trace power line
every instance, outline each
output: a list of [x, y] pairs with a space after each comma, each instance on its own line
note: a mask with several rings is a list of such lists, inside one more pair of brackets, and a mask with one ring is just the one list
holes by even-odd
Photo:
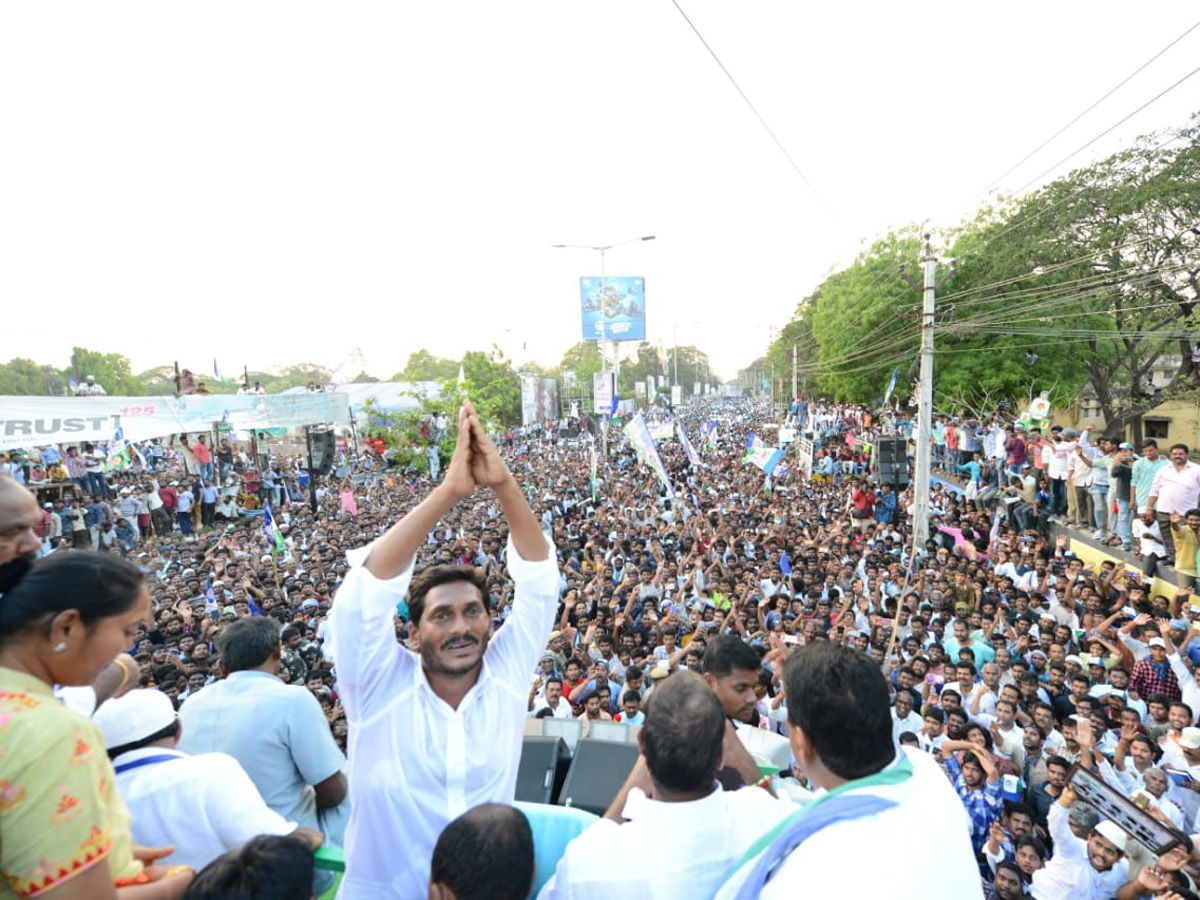
[[1025, 163], [1078, 122], [1116, 92], [1200, 26], [1200, 21], [1197, 21], [1118, 83], [1026, 155], [975, 195], [975, 198], [989, 190]]
[[1083, 151], [1167, 94], [1200, 72], [1200, 67], [1197, 67], [1131, 112], [1078, 148], [1033, 178], [1016, 190], [1019, 193]]
[[805, 174], [736, 80], [680, 5], [678, 0], [672, 0], [672, 3], [725, 75], [793, 168], [833, 221], [840, 226], [841, 224], [836, 215]]

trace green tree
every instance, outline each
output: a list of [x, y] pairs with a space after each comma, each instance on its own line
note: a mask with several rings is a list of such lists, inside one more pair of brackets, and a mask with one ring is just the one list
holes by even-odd
[[601, 356], [598, 343], [593, 341], [580, 341], [567, 350], [560, 361], [558, 369], [562, 372], [572, 372], [578, 383], [582, 385], [591, 385], [593, 375], [602, 369]]
[[420, 349], [410, 354], [405, 367], [402, 371], [393, 376], [392, 381], [412, 382], [425, 381], [438, 381], [456, 376], [459, 364], [453, 360], [434, 356], [424, 349]]
[[[1002, 374], [1027, 386], [1022, 393], [1059, 386], [1069, 394], [1086, 382], [1094, 390], [1108, 429], [1120, 433], [1128, 425], [1140, 439], [1141, 416], [1168, 398], [1196, 395], [1200, 376], [1192, 357], [1200, 288], [1200, 135], [1195, 120], [1187, 128], [1143, 138], [1127, 149], [1059, 179], [1023, 199], [972, 236], [964, 262], [972, 268], [963, 284], [946, 296], [955, 314], [946, 350], [959, 350], [965, 361], [948, 367], [938, 387], [964, 389], [974, 378], [995, 386]], [[1157, 366], [1173, 373], [1162, 390], [1156, 390], [1149, 375]], [[984, 365], [977, 351], [986, 346], [992, 366]]]
[[[465, 382], [465, 390], [480, 416], [482, 423], [508, 426], [519, 425], [521, 421], [521, 395], [519, 375], [497, 349], [493, 348], [492, 352], [470, 351], [463, 357], [462, 364]], [[448, 379], [443, 382], [443, 395], [455, 398], [457, 394], [452, 380]], [[449, 412], [457, 412], [458, 406], [456, 402]]]
[[146, 395], [145, 384], [132, 372], [129, 359], [121, 354], [96, 352], [78, 346], [73, 348], [71, 362], [66, 369], [62, 370], [62, 376], [64, 380], [78, 372], [77, 380], [81, 383], [91, 374], [109, 395], [132, 396]]
[[0, 395], [45, 395], [58, 396], [63, 394], [67, 384], [66, 379], [51, 366], [41, 365], [31, 360], [18, 357], [0, 366]]

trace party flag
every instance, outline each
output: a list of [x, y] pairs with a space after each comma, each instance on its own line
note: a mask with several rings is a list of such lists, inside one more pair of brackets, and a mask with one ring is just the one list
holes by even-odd
[[264, 506], [264, 517], [262, 529], [264, 534], [271, 546], [270, 553], [276, 554], [284, 551], [286, 546], [283, 535], [275, 521], [270, 504], [266, 503]]
[[675, 426], [678, 431], [678, 435], [683, 446], [689, 462], [694, 466], [700, 465], [700, 459], [681, 421], [676, 420]]
[[665, 487], [670, 497], [674, 499], [674, 488], [658, 453], [643, 414], [639, 411], [636, 416], [624, 427], [623, 432], [634, 448], [641, 463], [648, 466], [653, 470]]

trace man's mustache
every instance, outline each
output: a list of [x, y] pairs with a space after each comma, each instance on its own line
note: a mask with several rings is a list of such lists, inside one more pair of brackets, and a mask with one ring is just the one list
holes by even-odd
[[440, 649], [445, 650], [456, 649], [460, 647], [475, 645], [479, 643], [477, 639], [471, 636], [460, 636], [449, 639], [442, 644]]

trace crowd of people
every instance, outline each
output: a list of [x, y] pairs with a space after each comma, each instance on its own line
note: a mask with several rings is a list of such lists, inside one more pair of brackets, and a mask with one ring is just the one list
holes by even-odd
[[[1200, 692], [1192, 673], [1200, 657], [1200, 622], [1188, 596], [1200, 525], [1200, 470], [1179, 446], [1160, 456], [1151, 441], [1135, 456], [1120, 442], [1000, 421], [979, 427], [979, 447], [943, 429], [930, 543], [912, 546], [913, 488], [883, 484], [871, 473], [870, 448], [900, 421], [859, 408], [796, 400], [786, 425], [816, 445], [811, 467], [790, 452], [769, 476], [743, 458], [755, 435], [770, 442], [779, 423], [767, 404], [732, 399], [694, 402], [667, 415], [696, 442], [658, 441], [664, 479], [616, 440], [592, 479], [591, 439], [560, 441], [556, 428], [515, 432], [494, 443], [469, 406], [440, 428], [458, 437], [453, 454], [426, 473], [389, 470], [371, 442], [313, 489], [301, 465], [186, 436], [144, 445], [121, 470], [106, 470], [98, 447], [26, 448], [0, 483], [0, 897], [295, 897], [326, 890], [331, 877], [312, 868], [312, 850], [327, 843], [345, 850], [341, 897], [527, 897], [533, 885], [532, 845], [511, 805], [525, 719], [545, 716], [639, 724], [639, 761], [605, 817], [570, 843], [542, 897], [781, 896], [801, 890], [955, 898], [1193, 898], [1191, 835], [1200, 803]], [[1046, 521], [1071, 515], [1070, 496], [1116, 537], [1158, 542], [1182, 589], [1162, 594], [1121, 562], [1085, 565]], [[1128, 822], [1081, 799], [1067, 777], [1075, 766], [1100, 778], [1176, 837], [1172, 846], [1146, 847]], [[46, 507], [29, 492], [33, 467], [63, 467], [76, 495]], [[772, 778], [748, 749], [761, 731], [787, 743], [788, 766]]]

